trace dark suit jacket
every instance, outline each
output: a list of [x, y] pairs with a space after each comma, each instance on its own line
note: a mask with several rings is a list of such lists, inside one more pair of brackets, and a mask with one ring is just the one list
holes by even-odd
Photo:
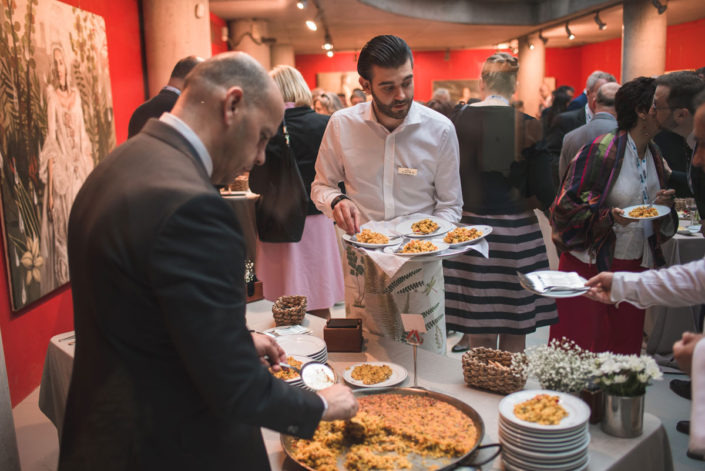
[[91, 173], [75, 200], [70, 217], [68, 245], [77, 345], [61, 443], [59, 470], [180, 470], [269, 469], [259, 426], [310, 438], [323, 412], [323, 403], [315, 394], [288, 386], [283, 381], [273, 378], [259, 362], [245, 319], [244, 252], [242, 233], [231, 207], [218, 195], [190, 144], [169, 125], [152, 119], [140, 134], [118, 148]]
[[[315, 164], [321, 142], [330, 116], [314, 112], [309, 106], [286, 109], [284, 117], [290, 137], [292, 150], [304, 183], [307, 195], [311, 195], [311, 185], [315, 177]], [[281, 126], [277, 134], [270, 140], [266, 148], [266, 164], [252, 169], [249, 176], [249, 183], [253, 192], [262, 194], [266, 189], [268, 180], [268, 170], [285, 156], [286, 144]], [[321, 214], [309, 198], [307, 215]]]
[[128, 127], [128, 138], [132, 137], [138, 133], [150, 118], [159, 118], [165, 112], [171, 111], [179, 95], [173, 91], [163, 88], [158, 94], [141, 105], [133, 112]]
[[689, 146], [685, 138], [678, 134], [667, 130], [663, 130], [654, 137], [654, 141], [659, 147], [664, 158], [667, 162], [672, 171], [668, 181], [668, 186], [676, 190], [676, 197], [681, 198], [693, 197], [688, 184], [687, 173], [692, 155], [692, 150]]
[[583, 92], [572, 100], [569, 104], [566, 111], [570, 111], [575, 110], [580, 108], [584, 108], [587, 103], [587, 97], [585, 92]]
[[568, 111], [558, 114], [553, 120], [545, 138], [545, 145], [552, 158], [552, 169], [555, 188], [560, 186], [559, 169], [559, 162], [563, 140], [565, 135], [569, 132], [585, 124], [586, 122], [585, 108], [583, 107], [572, 111]]

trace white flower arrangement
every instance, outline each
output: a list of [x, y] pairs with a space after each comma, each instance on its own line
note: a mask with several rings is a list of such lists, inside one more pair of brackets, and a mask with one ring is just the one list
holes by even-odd
[[654, 359], [650, 356], [622, 355], [605, 352], [597, 354], [594, 359], [592, 375], [595, 383], [608, 394], [620, 396], [639, 396], [645, 394], [647, 385], [653, 380], [660, 380], [663, 376]]
[[574, 342], [564, 338], [560, 341], [554, 339], [547, 345], [542, 345], [528, 348], [526, 352], [528, 363], [528, 372], [537, 378], [543, 388], [563, 392], [578, 392], [585, 388], [593, 372], [595, 361], [595, 354], [582, 349]]

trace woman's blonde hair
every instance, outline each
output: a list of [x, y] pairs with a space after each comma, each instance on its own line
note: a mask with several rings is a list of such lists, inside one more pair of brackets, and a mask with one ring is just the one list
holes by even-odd
[[502, 95], [511, 96], [515, 92], [516, 86], [517, 75], [519, 67], [517, 58], [507, 53], [502, 52], [498, 52], [489, 57], [482, 66], [481, 77], [487, 88]]
[[296, 107], [307, 106], [312, 107], [313, 103], [312, 96], [309, 88], [300, 72], [296, 68], [286, 65], [279, 65], [270, 70], [270, 75], [278, 87], [282, 95], [284, 102], [293, 102]]

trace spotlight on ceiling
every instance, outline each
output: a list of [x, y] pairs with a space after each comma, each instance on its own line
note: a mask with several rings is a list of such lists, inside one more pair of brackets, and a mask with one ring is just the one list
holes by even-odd
[[332, 40], [330, 36], [330, 34], [326, 33], [325, 38], [325, 42], [322, 47], [324, 50], [328, 51], [332, 50], [334, 46], [333, 45]]
[[534, 44], [532, 43], [534, 42], [529, 42], [529, 46], [528, 46], [530, 50], [534, 50], [535, 48]]
[[305, 9], [307, 5], [307, 0], [298, 0], [296, 4], [297, 8], [301, 10]]
[[667, 4], [662, 4], [660, 0], [652, 0], [653, 7], [654, 6], [657, 10], [659, 15], [663, 14], [667, 9]]
[[569, 27], [569, 23], [566, 23], [565, 27], [566, 33], [568, 37], [569, 40], [574, 40], [575, 38], [575, 36], [571, 31]]
[[315, 31], [319, 28], [314, 20], [307, 20], [305, 23], [308, 29], [312, 31]]
[[599, 30], [605, 30], [607, 26], [607, 24], [602, 21], [599, 15], [599, 11], [596, 11], [595, 13], [594, 20], [595, 22], [598, 26]]
[[326, 53], [326, 55], [330, 58], [334, 56], [334, 51], [332, 50], [328, 50]]
[[538, 36], [538, 38], [542, 41], [544, 45], [548, 42], [548, 38], [547, 38], [542, 35], [542, 31], [539, 31]]

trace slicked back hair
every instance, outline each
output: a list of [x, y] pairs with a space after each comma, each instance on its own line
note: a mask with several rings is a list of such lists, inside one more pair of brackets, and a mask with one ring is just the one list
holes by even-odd
[[671, 109], [679, 109], [684, 108], [688, 109], [691, 114], [695, 114], [695, 109], [693, 106], [693, 99], [700, 91], [705, 90], [705, 81], [701, 79], [697, 73], [689, 71], [679, 71], [666, 74], [661, 76], [656, 79], [656, 86], [664, 86], [669, 88], [669, 93], [667, 101], [668, 105]]
[[371, 81], [372, 79], [372, 67], [376, 66], [384, 68], [398, 68], [404, 65], [408, 58], [413, 69], [413, 58], [412, 53], [408, 45], [402, 38], [392, 35], [381, 35], [373, 38], [363, 47], [358, 57], [357, 68], [358, 74], [365, 79]]
[[193, 55], [180, 59], [174, 67], [171, 73], [171, 78], [177, 78], [184, 79], [193, 68], [198, 64], [204, 60], [197, 56]]

